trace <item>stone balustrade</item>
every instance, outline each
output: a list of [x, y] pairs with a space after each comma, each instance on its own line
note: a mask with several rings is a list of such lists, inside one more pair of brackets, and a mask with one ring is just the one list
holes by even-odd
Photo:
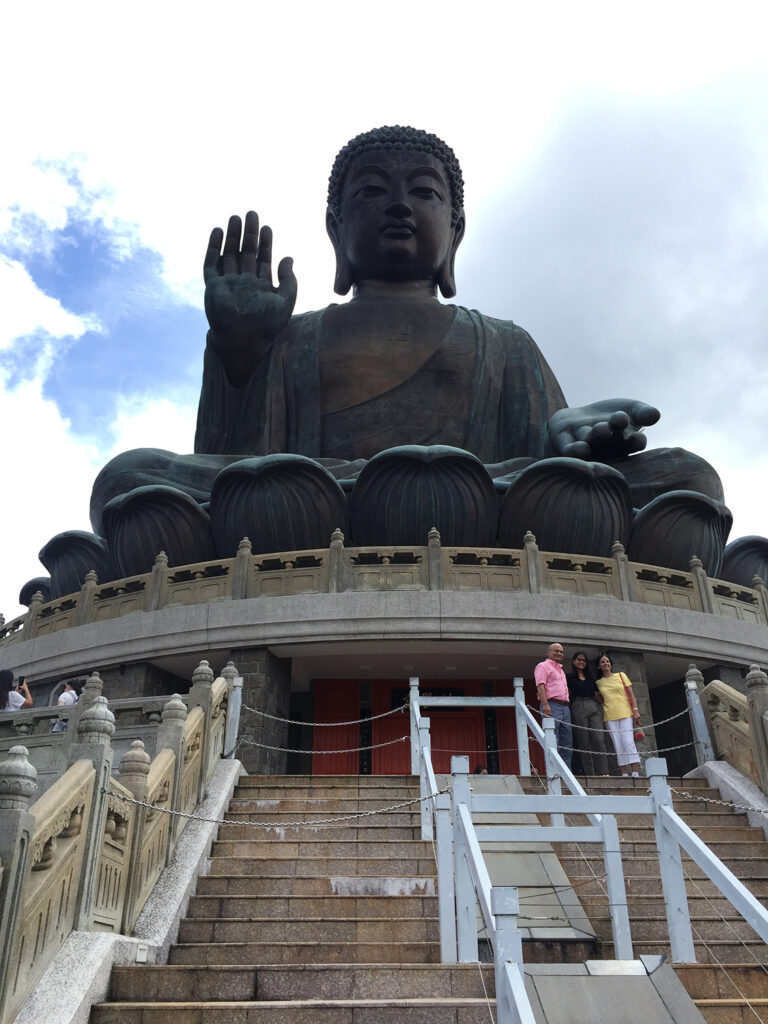
[[[715, 756], [726, 761], [757, 785], [763, 792], [768, 794], [768, 675], [756, 665], [752, 665], [747, 676], [747, 695], [719, 680], [714, 680], [703, 687], [702, 702], [706, 712]], [[696, 668], [692, 665], [688, 675], [694, 674]]]
[[[160, 875], [169, 862], [187, 819], [139, 805], [138, 800], [172, 810], [192, 812], [223, 752], [228, 696], [236, 669], [215, 680], [207, 662], [202, 661], [193, 675], [189, 711], [178, 695], [165, 699], [155, 737], [157, 752], [151, 758], [141, 739], [135, 739], [120, 760], [116, 778], [112, 774], [115, 715], [94, 683], [77, 709], [76, 735], [68, 746], [69, 766], [37, 801], [28, 805], [37, 787], [37, 772], [24, 745], [14, 745], [0, 764], [0, 1022], [9, 1023], [73, 929], [129, 934]], [[49, 744], [61, 743], [64, 734], [48, 734]]]
[[523, 549], [442, 547], [438, 530], [431, 530], [426, 546], [344, 547], [342, 532], [335, 530], [328, 549], [253, 554], [249, 539], [242, 539], [235, 557], [171, 568], [163, 551], [158, 555], [151, 573], [98, 584], [94, 572], [89, 572], [79, 592], [45, 603], [39, 593], [33, 598], [27, 614], [0, 626], [0, 647], [48, 635], [76, 626], [169, 607], [260, 597], [264, 598], [350, 591], [473, 590], [565, 594], [633, 602], [718, 615], [753, 624], [768, 625], [768, 589], [762, 579], [755, 575], [751, 589], [708, 577], [700, 560], [692, 557], [689, 573], [629, 561], [621, 543], [614, 544], [611, 558], [540, 551], [532, 534], [526, 534]]

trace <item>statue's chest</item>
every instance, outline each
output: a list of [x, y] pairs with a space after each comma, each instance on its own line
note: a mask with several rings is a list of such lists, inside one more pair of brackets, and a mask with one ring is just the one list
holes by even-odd
[[413, 311], [409, 309], [381, 309], [376, 316], [343, 308], [336, 311], [329, 311], [324, 318], [319, 344], [319, 364], [323, 413], [330, 413], [367, 401], [393, 389], [417, 372], [442, 344], [453, 318], [453, 309], [439, 306], [436, 312]]

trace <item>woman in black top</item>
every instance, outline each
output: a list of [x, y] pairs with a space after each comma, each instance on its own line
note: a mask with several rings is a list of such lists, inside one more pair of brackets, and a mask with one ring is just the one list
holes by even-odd
[[603, 715], [599, 702], [600, 698], [594, 677], [590, 671], [586, 654], [582, 651], [576, 651], [572, 659], [572, 670], [566, 674], [569, 692], [572, 724], [574, 732], [574, 747], [580, 751], [580, 756], [585, 775], [609, 775], [609, 769], [605, 745]]

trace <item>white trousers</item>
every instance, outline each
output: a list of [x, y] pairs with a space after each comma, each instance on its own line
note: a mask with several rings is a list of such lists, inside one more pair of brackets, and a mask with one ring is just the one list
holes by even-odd
[[640, 759], [635, 744], [633, 722], [631, 717], [617, 720], [609, 721], [605, 723], [613, 742], [617, 757], [619, 767], [630, 764], [639, 763]]

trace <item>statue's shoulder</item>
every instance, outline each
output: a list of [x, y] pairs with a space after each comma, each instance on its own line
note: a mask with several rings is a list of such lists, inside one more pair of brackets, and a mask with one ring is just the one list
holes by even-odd
[[485, 332], [496, 336], [500, 339], [509, 343], [528, 344], [535, 344], [531, 335], [523, 328], [511, 320], [504, 320], [481, 313], [479, 310], [458, 306], [459, 315], [468, 318], [477, 326], [481, 326]]

